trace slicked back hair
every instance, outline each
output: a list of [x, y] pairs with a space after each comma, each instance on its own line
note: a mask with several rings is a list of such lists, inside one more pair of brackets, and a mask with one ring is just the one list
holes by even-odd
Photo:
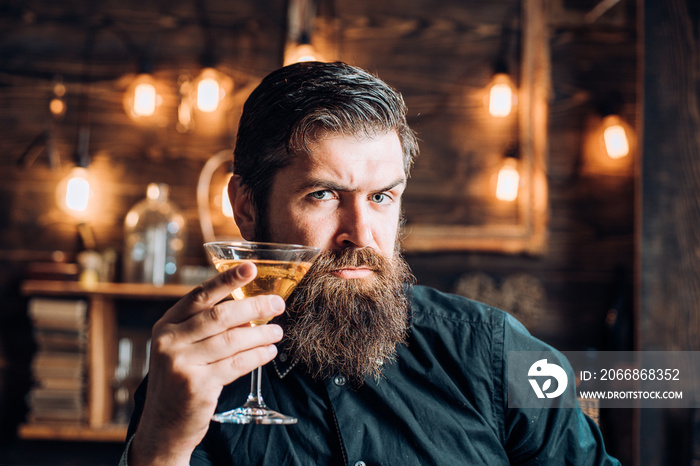
[[272, 181], [277, 171], [289, 165], [297, 154], [310, 152], [310, 145], [328, 135], [367, 136], [379, 135], [394, 131], [399, 136], [404, 158], [404, 170], [408, 178], [414, 160], [419, 151], [416, 136], [406, 123], [406, 106], [401, 95], [383, 81], [362, 69], [342, 63], [301, 62], [284, 67], [269, 74], [251, 94], [243, 107], [234, 153], [233, 170], [248, 193], [256, 211], [256, 230], [266, 222], [265, 212]]

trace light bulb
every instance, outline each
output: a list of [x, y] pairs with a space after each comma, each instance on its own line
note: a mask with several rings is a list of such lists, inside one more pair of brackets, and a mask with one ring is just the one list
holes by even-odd
[[507, 74], [499, 73], [493, 77], [489, 91], [488, 109], [490, 114], [495, 117], [505, 117], [510, 114], [514, 103], [513, 95], [513, 91], [510, 79]]
[[155, 113], [156, 101], [156, 91], [154, 86], [150, 83], [140, 83], [135, 88], [134, 93], [133, 114], [138, 117], [150, 116]]
[[61, 79], [62, 78], [55, 78], [52, 90], [52, 97], [49, 103], [49, 109], [53, 116], [59, 119], [63, 117], [66, 111], [66, 104], [65, 100], [66, 88]]
[[198, 84], [197, 89], [197, 107], [204, 112], [213, 112], [218, 108], [220, 91], [218, 82], [214, 79], [210, 78], [206, 78], [201, 80]]
[[86, 216], [92, 195], [91, 187], [88, 178], [87, 169], [80, 167], [76, 167], [60, 182], [57, 188], [57, 201], [59, 205], [65, 212], [77, 218], [81, 218]]
[[196, 108], [202, 112], [209, 113], [214, 112], [219, 108], [219, 104], [226, 94], [224, 82], [225, 78], [214, 68], [205, 68], [195, 80], [195, 89], [196, 97], [194, 101], [196, 104]]
[[285, 54], [284, 65], [287, 65], [300, 62], [317, 61], [323, 61], [319, 54], [311, 44], [305, 43], [289, 46], [288, 50]]
[[135, 78], [125, 93], [123, 102], [126, 113], [135, 121], [152, 121], [156, 114], [158, 108], [162, 102], [162, 97], [160, 93], [155, 79], [149, 74], [141, 74]]
[[56, 97], [51, 100], [49, 105], [50, 111], [54, 116], [59, 117], [65, 113], [66, 109], [65, 102], [61, 99]]
[[517, 160], [511, 157], [507, 157], [498, 173], [497, 181], [496, 196], [499, 200], [506, 201], [513, 201], [517, 198], [519, 185], [520, 176], [517, 167]]
[[609, 157], [613, 159], [618, 159], [627, 156], [629, 152], [629, 143], [626, 132], [620, 121], [619, 117], [613, 115], [606, 117], [603, 123], [604, 128], [603, 136], [606, 152]]
[[69, 179], [67, 184], [66, 199], [66, 206], [73, 211], [82, 212], [86, 210], [88, 205], [90, 190], [89, 182], [85, 178], [79, 177]]

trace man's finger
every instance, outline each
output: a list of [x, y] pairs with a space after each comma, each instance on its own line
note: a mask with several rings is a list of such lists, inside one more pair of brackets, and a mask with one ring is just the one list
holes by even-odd
[[285, 308], [285, 301], [279, 295], [262, 295], [239, 301], [229, 300], [218, 303], [211, 308], [195, 314], [177, 326], [176, 332], [188, 335], [190, 341], [195, 342], [203, 340], [226, 331], [232, 328], [242, 326], [254, 321], [268, 321], [283, 312]]
[[270, 362], [277, 354], [277, 347], [274, 345], [261, 346], [239, 353], [232, 357], [220, 360], [210, 365], [211, 372], [217, 379], [221, 385], [226, 385], [250, 372], [254, 369]]
[[210, 309], [219, 302], [231, 294], [232, 291], [250, 282], [257, 275], [257, 267], [251, 262], [244, 262], [239, 265], [223, 272], [204, 282], [195, 288], [187, 294], [171, 308], [167, 311], [161, 320], [165, 323], [179, 323], [204, 310]]
[[186, 357], [193, 364], [212, 364], [224, 359], [230, 358], [239, 353], [245, 352], [257, 347], [262, 347], [279, 342], [283, 335], [282, 328], [274, 323], [255, 327], [237, 327], [192, 344], [188, 347]]

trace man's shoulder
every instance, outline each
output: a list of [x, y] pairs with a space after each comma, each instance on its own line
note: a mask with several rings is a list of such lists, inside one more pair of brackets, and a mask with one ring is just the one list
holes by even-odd
[[412, 312], [414, 319], [435, 318], [463, 323], [486, 324], [502, 326], [508, 317], [507, 313], [501, 310], [483, 303], [459, 295], [443, 292], [436, 289], [424, 286], [417, 285], [412, 288], [411, 294]]
[[411, 298], [411, 322], [413, 330], [428, 329], [439, 331], [456, 332], [463, 331], [468, 328], [492, 335], [500, 334], [496, 339], [503, 339], [508, 335], [516, 340], [534, 340], [529, 331], [512, 315], [496, 307], [455, 294], [443, 292], [433, 288], [417, 285], [412, 287]]

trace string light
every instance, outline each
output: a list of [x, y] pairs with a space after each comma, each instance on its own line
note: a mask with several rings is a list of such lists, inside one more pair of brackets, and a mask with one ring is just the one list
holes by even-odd
[[300, 43], [302, 44], [290, 45], [285, 53], [284, 65], [300, 62], [317, 61], [324, 61], [324, 60], [312, 45], [308, 43]]
[[603, 119], [602, 125], [604, 129], [603, 134], [605, 149], [608, 156], [613, 159], [617, 159], [622, 158], [628, 155], [630, 150], [629, 145], [629, 139], [620, 119], [617, 115], [610, 115]]
[[54, 81], [52, 88], [52, 95], [51, 99], [49, 103], [49, 109], [54, 118], [58, 119], [62, 119], [65, 114], [67, 106], [65, 101], [66, 89], [61, 78], [57, 77]]
[[147, 121], [155, 116], [157, 109], [162, 103], [162, 96], [158, 91], [158, 87], [156, 81], [152, 75], [143, 73], [137, 76], [127, 89], [124, 98], [124, 107], [127, 114], [135, 121]]
[[512, 145], [507, 150], [497, 176], [496, 193], [497, 199], [508, 202], [517, 200], [520, 182], [520, 178], [518, 158], [518, 154], [516, 146]]
[[494, 117], [507, 117], [511, 113], [514, 103], [513, 86], [509, 75], [503, 73], [499, 73], [494, 76], [489, 85], [489, 90], [488, 109], [490, 114]]
[[224, 78], [215, 68], [204, 68], [195, 80], [194, 87], [195, 96], [194, 101], [198, 110], [207, 113], [215, 112], [219, 107], [220, 102], [224, 99], [227, 93], [223, 84]]
[[90, 203], [93, 193], [90, 183], [88, 173], [86, 169], [82, 167], [74, 167], [70, 173], [59, 182], [57, 189], [57, 204], [68, 214], [78, 219], [85, 218], [89, 212]]

